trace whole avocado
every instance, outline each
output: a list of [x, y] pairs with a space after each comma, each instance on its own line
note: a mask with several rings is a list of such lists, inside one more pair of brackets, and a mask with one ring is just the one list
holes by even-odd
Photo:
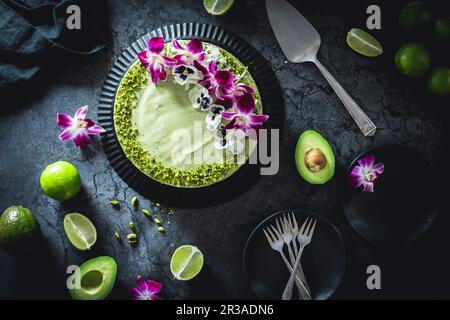
[[20, 206], [11, 206], [6, 209], [0, 217], [0, 247], [8, 249], [14, 249], [23, 245], [27, 245], [27, 240], [29, 240], [38, 232], [38, 223], [32, 212], [27, 208]]

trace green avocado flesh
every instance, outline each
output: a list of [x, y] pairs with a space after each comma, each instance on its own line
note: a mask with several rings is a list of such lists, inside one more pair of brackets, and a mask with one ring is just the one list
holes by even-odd
[[[216, 132], [207, 131], [205, 119], [207, 113], [194, 108], [189, 98], [189, 92], [185, 87], [175, 83], [169, 70], [166, 81], [160, 81], [155, 85], [151, 82], [149, 73], [138, 61], [129, 68], [121, 82], [116, 97], [114, 107], [114, 127], [121, 146], [128, 159], [142, 172], [151, 178], [167, 185], [186, 188], [204, 187], [223, 180], [237, 171], [256, 147], [256, 140], [246, 139], [245, 143], [247, 147], [241, 158], [231, 157], [224, 157], [224, 150], [218, 150], [215, 146], [216, 140]], [[256, 84], [244, 65], [231, 54], [211, 44], [203, 43], [206, 52], [210, 50], [219, 50], [226, 60], [226, 64], [234, 75], [244, 75], [240, 82], [251, 86], [257, 90]], [[255, 113], [262, 114], [262, 107], [258, 91], [254, 96], [257, 102]], [[166, 44], [166, 52], [170, 52], [170, 44]]]
[[334, 176], [335, 162], [335, 158], [331, 147], [325, 138], [317, 132], [312, 130], [306, 130], [299, 138], [296, 146], [295, 155], [295, 159], [297, 170], [304, 180], [312, 184], [323, 184], [330, 180]]
[[70, 294], [74, 300], [102, 300], [108, 296], [114, 285], [117, 271], [117, 266], [115, 261], [111, 257], [105, 256], [101, 256], [87, 261], [81, 265], [79, 270], [81, 279], [79, 289], [69, 289]]

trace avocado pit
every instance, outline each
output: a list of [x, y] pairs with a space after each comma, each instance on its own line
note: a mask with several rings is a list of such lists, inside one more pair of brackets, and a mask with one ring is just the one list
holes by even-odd
[[327, 162], [326, 158], [324, 154], [320, 149], [316, 148], [310, 148], [305, 154], [304, 161], [306, 166], [308, 170], [312, 172], [316, 172], [320, 171], [324, 169], [327, 163]]

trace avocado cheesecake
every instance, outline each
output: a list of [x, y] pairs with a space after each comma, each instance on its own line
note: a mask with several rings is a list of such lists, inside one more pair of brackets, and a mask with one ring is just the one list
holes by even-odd
[[257, 131], [268, 118], [263, 112], [263, 108], [258, 89], [246, 66], [230, 53], [218, 46], [195, 39], [174, 41], [165, 43], [162, 37], [153, 37], [148, 41], [147, 48], [138, 54], [138, 59], [126, 72], [118, 88], [114, 105], [114, 125], [118, 140], [127, 158], [144, 174], [161, 183], [175, 187], [190, 188], [203, 187], [222, 181], [238, 170], [246, 161], [257, 145]]

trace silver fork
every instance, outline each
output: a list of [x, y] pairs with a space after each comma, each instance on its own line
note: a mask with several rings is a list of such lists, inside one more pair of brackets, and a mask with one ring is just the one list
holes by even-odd
[[[298, 254], [297, 243], [297, 239], [299, 232], [298, 225], [295, 216], [293, 212], [291, 212], [292, 216], [288, 213], [286, 219], [286, 215], [283, 215], [283, 219], [284, 225], [283, 231], [290, 235], [285, 237], [292, 242], [293, 246], [295, 255], [291, 259], [291, 265], [293, 266], [295, 262], [295, 258], [296, 258]], [[309, 293], [311, 292], [304, 273], [301, 262], [300, 262], [298, 267], [300, 279], [305, 286]], [[288, 246], [290, 251], [289, 243]]]
[[[280, 253], [281, 257], [289, 271], [293, 274], [292, 271], [294, 270], [288, 261], [283, 251], [284, 242], [282, 238], [274, 235], [268, 227], [266, 232], [264, 228], [263, 231], [272, 249]], [[308, 291], [297, 275], [292, 278], [294, 279], [298, 289], [301, 297], [306, 300], [311, 300], [311, 297]]]
[[292, 268], [291, 275], [283, 292], [282, 296], [282, 300], [290, 300], [292, 296], [292, 291], [294, 282], [296, 275], [295, 269], [296, 271], [301, 259], [304, 248], [309, 244], [313, 235], [314, 231], [317, 221], [316, 219], [307, 218], [300, 229], [297, 239], [299, 242], [300, 246], [296, 261]]

